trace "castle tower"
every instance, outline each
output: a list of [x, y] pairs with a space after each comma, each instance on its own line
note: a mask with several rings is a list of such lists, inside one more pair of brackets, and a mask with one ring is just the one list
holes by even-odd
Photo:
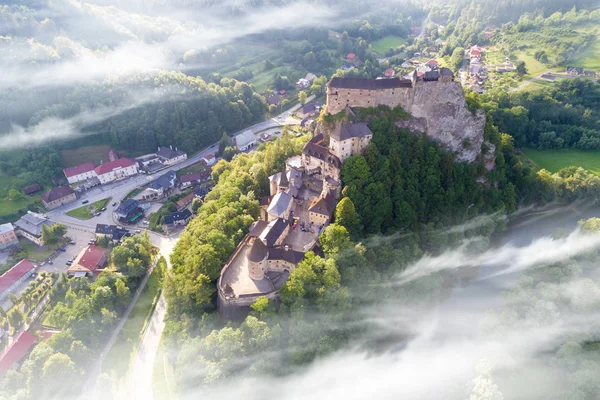
[[280, 176], [278, 185], [279, 191], [286, 191], [288, 188], [289, 190], [289, 180], [288, 180], [286, 172], [285, 167], [284, 168], [282, 171]]
[[267, 270], [267, 265], [268, 249], [265, 245], [261, 240], [254, 240], [250, 250], [247, 257], [248, 262], [248, 266], [249, 276], [254, 280], [260, 280], [264, 279], [264, 275]]

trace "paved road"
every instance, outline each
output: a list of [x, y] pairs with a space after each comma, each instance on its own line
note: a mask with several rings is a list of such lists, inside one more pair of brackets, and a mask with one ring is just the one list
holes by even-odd
[[517, 91], [523, 88], [535, 80], [541, 78], [542, 75], [547, 74], [552, 72], [552, 70], [547, 70], [523, 82], [516, 87], [510, 90], [513, 92]]

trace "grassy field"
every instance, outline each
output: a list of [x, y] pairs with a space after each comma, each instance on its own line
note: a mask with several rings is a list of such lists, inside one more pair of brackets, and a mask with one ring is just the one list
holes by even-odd
[[32, 260], [41, 262], [47, 259], [53, 252], [53, 250], [48, 248], [45, 246], [38, 246], [31, 242], [23, 238], [19, 238], [19, 242], [22, 248], [27, 251], [27, 258]]
[[405, 39], [397, 36], [389, 35], [371, 43], [372, 50], [377, 53], [384, 56], [386, 52], [391, 48], [395, 48], [400, 45], [405, 43]]
[[158, 298], [162, 286], [162, 282], [159, 276], [160, 274], [158, 266], [152, 273], [143, 291], [128, 317], [115, 343], [106, 357], [102, 366], [103, 371], [109, 373], [112, 371], [116, 372], [116, 376], [125, 377], [128, 371], [131, 358], [137, 349], [146, 322], [151, 312], [154, 301]]
[[540, 168], [544, 168], [553, 173], [564, 167], [573, 166], [582, 167], [599, 176], [600, 176], [600, 152], [573, 150], [548, 150], [520, 149], [524, 154]]
[[520, 53], [516, 56], [521, 60], [525, 62], [528, 72], [528, 76], [532, 77], [536, 76], [550, 69], [548, 66], [536, 60], [533, 56], [526, 53]]
[[87, 204], [83, 206], [67, 212], [67, 215], [80, 219], [89, 219], [93, 217], [97, 212], [104, 208], [110, 199], [109, 197], [90, 204]]
[[200, 172], [210, 168], [203, 163], [199, 162], [183, 169], [181, 169], [177, 171], [177, 175], [178, 177], [187, 173]]
[[596, 39], [593, 44], [586, 49], [580, 56], [573, 60], [568, 63], [569, 65], [573, 65], [597, 71], [600, 71], [600, 30], [596, 24], [587, 24], [582, 26], [574, 28], [576, 31], [582, 33], [588, 33], [592, 32], [596, 34]]
[[62, 150], [62, 158], [64, 167], [70, 167], [82, 164], [82, 163], [91, 162], [97, 165], [102, 161], [108, 161], [108, 153], [111, 147], [108, 145], [94, 145], [92, 146], [86, 146], [75, 149], [66, 150]]

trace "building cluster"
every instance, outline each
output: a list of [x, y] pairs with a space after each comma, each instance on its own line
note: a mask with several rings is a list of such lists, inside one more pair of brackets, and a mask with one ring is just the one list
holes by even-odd
[[583, 77], [595, 78], [597, 77], [597, 73], [593, 71], [589, 70], [585, 70], [583, 67], [571, 66], [567, 66], [565, 71], [568, 75], [572, 76]]
[[93, 245], [89, 245], [81, 251], [67, 270], [67, 275], [71, 277], [90, 277], [94, 278], [98, 276], [107, 262], [106, 249]]
[[301, 78], [297, 81], [296, 86], [300, 89], [306, 89], [310, 87], [312, 83], [317, 77], [315, 74], [311, 73], [307, 73], [307, 75], [303, 78]]
[[42, 246], [42, 230], [44, 225], [51, 227], [54, 223], [43, 215], [29, 211], [14, 223], [14, 231], [16, 235], [24, 238], [39, 246]]
[[138, 169], [146, 173], [153, 173], [157, 171], [187, 160], [187, 155], [184, 151], [180, 150], [176, 147], [170, 146], [169, 147], [163, 146], [159, 146], [156, 152], [151, 153], [135, 158]]
[[373, 134], [365, 123], [339, 124], [329, 132], [318, 133], [304, 147], [301, 155], [289, 158], [283, 170], [269, 177], [270, 195], [261, 200], [261, 217], [252, 226], [222, 270], [218, 285], [219, 307], [252, 305], [260, 295], [275, 299], [278, 290], [303, 258], [305, 253], [314, 248], [322, 231], [331, 222], [341, 190], [341, 168], [343, 161], [353, 154], [359, 154], [371, 141]]

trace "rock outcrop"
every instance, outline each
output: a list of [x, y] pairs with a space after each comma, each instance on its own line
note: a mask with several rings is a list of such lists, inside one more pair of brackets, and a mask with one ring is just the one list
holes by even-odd
[[459, 82], [426, 82], [420, 81], [415, 83], [413, 99], [406, 109], [413, 116], [409, 120], [401, 121], [396, 124], [412, 131], [424, 133], [429, 137], [441, 144], [444, 148], [457, 154], [457, 160], [462, 161], [473, 162], [481, 152], [481, 146], [484, 139], [485, 113], [482, 109], [472, 113], [467, 106], [463, 90]]

